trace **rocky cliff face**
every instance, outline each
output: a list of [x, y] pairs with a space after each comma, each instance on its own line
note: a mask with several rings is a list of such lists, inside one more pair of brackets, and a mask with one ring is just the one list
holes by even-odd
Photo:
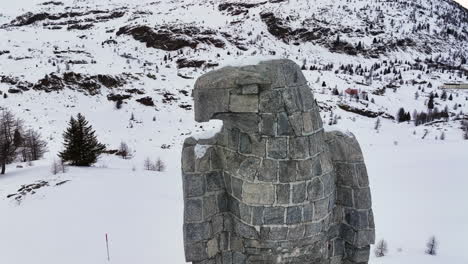
[[374, 242], [374, 227], [370, 193], [365, 165], [359, 145], [353, 137], [338, 132], [324, 133], [318, 107], [298, 65], [288, 60], [276, 60], [243, 67], [228, 67], [205, 74], [196, 81], [194, 92], [195, 119], [202, 122], [211, 119], [222, 119], [224, 124], [223, 129], [214, 138], [196, 140], [190, 137], [185, 141], [182, 160], [185, 204], [184, 232], [186, 260], [195, 263], [312, 263], [367, 263], [369, 256], [369, 245]]

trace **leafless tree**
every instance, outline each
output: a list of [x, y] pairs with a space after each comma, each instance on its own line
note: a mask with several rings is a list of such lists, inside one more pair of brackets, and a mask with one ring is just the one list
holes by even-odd
[[165, 170], [166, 166], [164, 162], [159, 158], [158, 158], [154, 164], [153, 166], [153, 170], [161, 172]]
[[383, 257], [387, 254], [388, 250], [387, 242], [384, 240], [380, 240], [377, 245], [376, 249], [375, 250], [375, 256], [378, 257]]
[[426, 254], [435, 256], [437, 254], [436, 252], [438, 243], [437, 242], [435, 236], [432, 236], [429, 240], [427, 244]]
[[151, 161], [149, 157], [147, 157], [144, 162], [144, 169], [147, 170], [151, 170], [153, 166]]
[[121, 142], [120, 145], [119, 149], [118, 154], [119, 155], [124, 159], [126, 159], [130, 157], [131, 155], [131, 150], [128, 145], [124, 142]]
[[10, 163], [16, 158], [17, 152], [21, 146], [23, 142], [22, 131], [22, 121], [15, 118], [13, 114], [9, 110], [3, 109], [0, 115], [0, 160], [1, 170], [0, 174], [5, 174], [6, 168], [6, 164]]
[[44, 140], [41, 139], [41, 137], [40, 133], [32, 129], [30, 129], [25, 133], [24, 142], [24, 150], [27, 154], [28, 158], [27, 160], [32, 160], [32, 161], [40, 159], [44, 154], [46, 152], [46, 148], [47, 144]]

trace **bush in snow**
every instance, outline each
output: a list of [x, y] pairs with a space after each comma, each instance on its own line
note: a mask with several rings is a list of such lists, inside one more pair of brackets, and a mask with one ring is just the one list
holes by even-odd
[[378, 257], [383, 257], [387, 254], [388, 250], [387, 242], [384, 240], [380, 240], [377, 245], [375, 251], [375, 256]]
[[432, 236], [429, 240], [427, 244], [426, 254], [435, 256], [438, 253], [436, 252], [437, 246], [437, 242], [435, 236]]
[[95, 163], [100, 155], [105, 150], [105, 146], [98, 142], [95, 132], [82, 114], [78, 114], [76, 119], [72, 116], [69, 122], [69, 126], [63, 135], [64, 139], [64, 150], [59, 153], [59, 157], [65, 162], [70, 162], [71, 165], [80, 166], [89, 166]]

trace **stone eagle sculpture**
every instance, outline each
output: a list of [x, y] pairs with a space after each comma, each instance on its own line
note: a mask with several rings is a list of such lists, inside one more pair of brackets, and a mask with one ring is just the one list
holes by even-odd
[[345, 264], [369, 262], [370, 244], [374, 244], [375, 232], [368, 177], [360, 147], [353, 135], [339, 132], [325, 132], [316, 102], [298, 65], [289, 60], [272, 60], [253, 65], [238, 67], [226, 67], [205, 74], [197, 80], [193, 91], [195, 120], [202, 123], [214, 118], [223, 121], [223, 129], [212, 138], [204, 139], [187, 138], [183, 144], [182, 165], [184, 196], [184, 244], [186, 261], [196, 264], [286, 263]]

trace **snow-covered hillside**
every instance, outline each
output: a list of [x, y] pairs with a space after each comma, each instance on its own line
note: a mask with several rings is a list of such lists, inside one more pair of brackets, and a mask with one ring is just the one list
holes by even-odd
[[[378, 240], [385, 239], [389, 244], [389, 257], [371, 259], [373, 264], [438, 263], [468, 263], [464, 240], [468, 235], [466, 195], [463, 188], [468, 182], [468, 141], [462, 139], [461, 120], [468, 120], [468, 91], [449, 90], [445, 100], [439, 87], [444, 83], [468, 82], [468, 11], [450, 0], [403, 1], [339, 0], [233, 1], [65, 0], [61, 1], [29, 0], [3, 1], [0, 8], [0, 107], [10, 109], [28, 125], [40, 131], [49, 144], [46, 157], [32, 166], [20, 163], [9, 164], [6, 176], [0, 176], [0, 263], [101, 263], [106, 261], [104, 234], [110, 233], [111, 263], [183, 263], [182, 224], [182, 192], [180, 170], [180, 150], [184, 137], [214, 128], [217, 124], [196, 124], [193, 119], [191, 92], [195, 79], [203, 73], [224, 65], [243, 64], [254, 58], [286, 57], [301, 65], [318, 102], [326, 128], [349, 130], [356, 134], [362, 145], [371, 183]], [[70, 116], [82, 112], [97, 131], [98, 138], [110, 149], [116, 149], [123, 140], [134, 151], [132, 159], [124, 160], [107, 154], [91, 169], [72, 168], [65, 174], [51, 175], [50, 165], [62, 147], [62, 133]], [[397, 123], [394, 119], [401, 106], [408, 112], [427, 111], [430, 93], [435, 94], [434, 103], [440, 111], [447, 107], [449, 117], [417, 126], [410, 122]], [[163, 173], [143, 171], [143, 162], [146, 157], [164, 159], [168, 169]], [[440, 243], [439, 255], [433, 258], [424, 254], [425, 244], [430, 235], [436, 235]], [[48, 184], [24, 196], [20, 202], [12, 195], [23, 185], [35, 184], [42, 180]], [[347, 88], [358, 90], [359, 99], [345, 94]], [[381, 123], [379, 131], [374, 130], [377, 116]], [[122, 109], [115, 109], [118, 101], [123, 101]]]

